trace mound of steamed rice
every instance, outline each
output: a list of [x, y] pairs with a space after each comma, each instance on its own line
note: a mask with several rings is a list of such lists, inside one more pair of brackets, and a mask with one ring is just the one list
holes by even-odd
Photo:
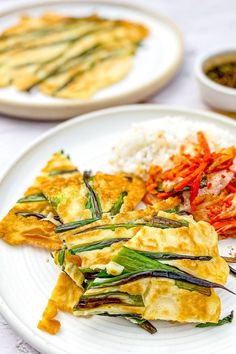
[[207, 123], [203, 121], [193, 121], [184, 117], [163, 117], [159, 119], [147, 121], [132, 125], [131, 129], [119, 140], [113, 148], [112, 155], [110, 162], [114, 172], [123, 171], [130, 173], [134, 173], [146, 179], [150, 165], [159, 165], [167, 169], [171, 167], [170, 157], [174, 154], [178, 153], [181, 145], [190, 142], [196, 141], [196, 131], [203, 131], [207, 139], [212, 151], [216, 151], [220, 148], [235, 145], [235, 137], [227, 131], [225, 131], [221, 128], [217, 127], [214, 123]]

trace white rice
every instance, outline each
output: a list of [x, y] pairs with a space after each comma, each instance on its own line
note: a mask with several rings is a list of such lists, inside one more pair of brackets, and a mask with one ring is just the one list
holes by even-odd
[[233, 135], [212, 123], [208, 123], [200, 121], [193, 121], [184, 117], [172, 117], [166, 116], [159, 119], [146, 121], [141, 123], [133, 124], [131, 128], [116, 144], [113, 148], [112, 155], [110, 162], [114, 171], [124, 171], [130, 173], [135, 173], [146, 179], [150, 165], [160, 165], [166, 169], [172, 166], [169, 158], [174, 154], [178, 153], [180, 146], [187, 141], [196, 141], [196, 132], [202, 130], [205, 135], [212, 151], [216, 151], [220, 148], [235, 145], [235, 138]]

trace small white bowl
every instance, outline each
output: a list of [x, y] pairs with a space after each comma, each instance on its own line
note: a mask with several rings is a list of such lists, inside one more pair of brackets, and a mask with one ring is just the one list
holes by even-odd
[[217, 65], [231, 61], [236, 61], [236, 49], [226, 49], [224, 50], [211, 52], [202, 56], [198, 59], [195, 67], [195, 71], [201, 93], [204, 101], [211, 106], [220, 110], [228, 112], [236, 112], [236, 89], [227, 87], [217, 83], [207, 77], [206, 71], [215, 65]]

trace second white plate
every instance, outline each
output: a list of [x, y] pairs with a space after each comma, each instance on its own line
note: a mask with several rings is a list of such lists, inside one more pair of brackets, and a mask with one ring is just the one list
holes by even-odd
[[138, 51], [134, 59], [133, 67], [127, 77], [119, 82], [104, 89], [99, 91], [96, 95], [84, 101], [79, 100], [61, 99], [53, 98], [36, 91], [31, 93], [18, 92], [12, 87], [0, 89], [0, 112], [20, 118], [52, 120], [62, 120], [86, 112], [110, 106], [138, 102], [159, 90], [172, 79], [181, 64], [183, 53], [182, 37], [177, 27], [169, 20], [149, 10], [139, 8], [135, 6], [120, 3], [120, 2], [92, 0], [70, 0], [66, 1], [54, 0], [49, 0], [45, 2], [38, 2], [15, 8], [7, 12], [0, 14], [0, 32], [10, 26], [17, 22], [22, 14], [26, 14], [32, 16], [38, 16], [47, 11], [55, 12], [63, 15], [76, 16], [80, 17], [90, 15], [94, 13], [107, 18], [125, 19], [142, 23], [150, 29], [150, 34]]

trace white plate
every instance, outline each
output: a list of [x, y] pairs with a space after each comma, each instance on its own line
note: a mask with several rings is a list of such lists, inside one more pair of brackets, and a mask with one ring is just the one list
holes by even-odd
[[66, 1], [56, 0], [51, 0], [44, 2], [34, 3], [15, 8], [7, 12], [0, 14], [0, 32], [18, 21], [20, 15], [25, 14], [35, 16], [39, 16], [46, 11], [53, 11], [64, 15], [81, 16], [86, 16], [93, 13], [96, 13], [107, 18], [125, 19], [142, 23], [150, 29], [150, 34], [138, 51], [134, 59], [134, 64], [132, 69], [127, 77], [119, 82], [100, 91], [95, 95], [86, 101], [59, 99], [44, 95], [38, 91], [30, 93], [18, 92], [12, 87], [0, 89], [0, 112], [21, 118], [62, 120], [86, 112], [110, 106], [137, 102], [147, 97], [162, 88], [175, 74], [181, 64], [183, 53], [182, 37], [177, 27], [169, 20], [150, 10], [142, 9], [132, 5], [124, 4], [120, 2], [92, 0], [91, 1], [81, 0], [70, 0]]
[[[232, 324], [214, 328], [196, 328], [192, 325], [171, 324], [163, 321], [157, 321], [158, 333], [153, 336], [147, 333], [121, 319], [95, 317], [87, 319], [80, 319], [64, 314], [59, 315], [63, 329], [55, 336], [51, 336], [38, 330], [36, 327], [55, 283], [58, 271], [55, 265], [51, 262], [48, 252], [30, 247], [12, 247], [0, 241], [1, 256], [0, 261], [0, 310], [10, 325], [28, 342], [42, 353], [53, 354], [93, 354], [97, 353], [110, 354], [128, 353], [133, 354], [168, 354], [173, 351], [177, 354], [190, 353], [231, 353], [235, 352], [235, 341], [236, 321]], [[1, 217], [5, 214], [32, 181], [52, 152], [62, 149], [69, 153], [81, 170], [87, 168], [108, 170], [109, 153], [116, 139], [123, 135], [133, 122], [140, 122], [151, 119], [158, 119], [163, 116], [186, 116], [188, 121], [205, 121], [222, 128], [225, 132], [236, 134], [236, 122], [213, 113], [172, 108], [153, 105], [135, 105], [108, 109], [88, 114], [64, 123], [45, 134], [33, 144], [20, 156], [3, 177], [0, 185]], [[222, 300], [222, 315], [228, 314], [232, 309], [236, 309], [236, 300], [234, 296], [224, 291], [218, 291]], [[220, 242], [223, 249], [230, 245], [236, 246], [236, 239]], [[236, 278], [230, 277], [228, 284], [231, 289], [236, 289]]]

